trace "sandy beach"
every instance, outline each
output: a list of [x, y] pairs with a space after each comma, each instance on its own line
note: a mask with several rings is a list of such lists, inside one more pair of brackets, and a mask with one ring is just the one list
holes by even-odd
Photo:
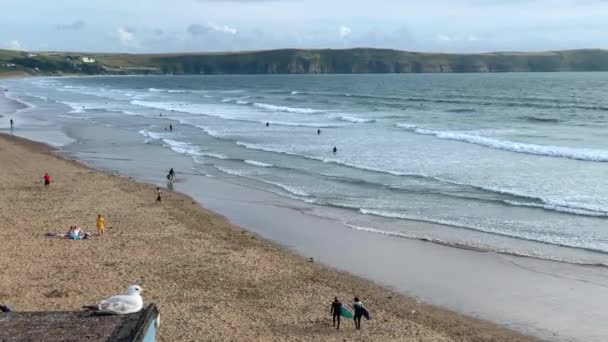
[[[240, 228], [233, 226], [222, 217], [202, 208], [185, 195], [165, 191], [162, 204], [155, 204], [155, 190], [153, 186], [88, 168], [76, 162], [57, 156], [56, 152], [45, 145], [3, 134], [0, 138], [0, 206], [3, 253], [0, 259], [0, 301], [20, 311], [45, 310], [76, 310], [103, 297], [124, 291], [129, 283], [138, 283], [144, 288], [144, 301], [157, 303], [161, 311], [160, 341], [274, 340], [316, 341], [320, 340], [421, 341], [527, 341], [532, 339], [489, 323], [423, 304], [365, 280], [339, 272], [291, 253]], [[344, 321], [340, 332], [332, 328], [329, 305], [334, 295], [349, 305], [353, 296], [359, 296], [372, 313], [373, 320], [364, 322], [362, 331], [355, 331], [352, 322]], [[93, 236], [90, 240], [74, 241], [44, 235], [48, 232], [65, 232], [70, 225], [80, 225], [90, 232], [95, 232], [95, 219], [98, 212], [106, 216], [107, 230], [103, 237]], [[53, 179], [50, 189], [43, 189], [41, 176], [48, 171]]]

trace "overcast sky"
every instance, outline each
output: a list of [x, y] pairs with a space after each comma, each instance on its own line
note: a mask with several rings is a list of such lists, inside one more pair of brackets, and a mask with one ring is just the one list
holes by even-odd
[[506, 50], [530, 51], [583, 48], [608, 48], [608, 0], [316, 0], [26, 0], [0, 0], [0, 47], [27, 50], [61, 50], [118, 52], [225, 51], [282, 48], [329, 48], [372, 47], [422, 51], [471, 52]]

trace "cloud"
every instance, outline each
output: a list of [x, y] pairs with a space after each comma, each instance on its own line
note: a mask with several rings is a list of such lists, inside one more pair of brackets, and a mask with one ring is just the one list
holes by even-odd
[[346, 26], [341, 26], [339, 29], [339, 34], [340, 38], [345, 38], [351, 34], [352, 32], [351, 28]]
[[85, 26], [85, 22], [81, 20], [77, 20], [69, 24], [61, 24], [56, 26], [56, 29], [59, 30], [67, 30], [78, 31], [84, 28]]
[[208, 33], [215, 32], [233, 35], [235, 35], [239, 32], [236, 28], [225, 25], [219, 25], [212, 23], [208, 23], [204, 25], [196, 24], [190, 25], [187, 29], [188, 33], [195, 36], [199, 35], [203, 35]]
[[238, 33], [238, 31], [236, 28], [230, 27], [226, 25], [216, 25], [211, 23], [208, 25], [210, 25], [213, 31], [231, 34], [234, 35]]
[[437, 34], [436, 38], [438, 39], [436, 40], [447, 42], [447, 41], [451, 41], [453, 39], [449, 36], [444, 34]]
[[127, 46], [134, 46], [135, 44], [135, 30], [131, 28], [121, 27], [117, 29], [116, 33], [119, 40], [122, 45]]
[[23, 48], [18, 40], [12, 40], [7, 43], [7, 45], [8, 49], [13, 50], [20, 50]]

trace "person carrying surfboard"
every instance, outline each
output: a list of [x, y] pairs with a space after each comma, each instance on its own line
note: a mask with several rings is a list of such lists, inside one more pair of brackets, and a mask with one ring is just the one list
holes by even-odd
[[[331, 305], [331, 308], [330, 313], [332, 316], [333, 322], [333, 326], [335, 326], [338, 331], [340, 327], [340, 319], [342, 311], [342, 303], [339, 301], [337, 295]], [[337, 321], [337, 326], [336, 324]]]
[[361, 324], [361, 317], [365, 315], [365, 318], [369, 320], [370, 318], [369, 312], [367, 310], [363, 305], [363, 303], [358, 299], [360, 298], [356, 297], [355, 296], [353, 305], [354, 313], [354, 318], [355, 326], [357, 330], [360, 330]]

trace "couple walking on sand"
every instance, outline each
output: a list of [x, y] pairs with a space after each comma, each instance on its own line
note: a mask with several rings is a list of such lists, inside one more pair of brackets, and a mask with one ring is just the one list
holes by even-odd
[[369, 321], [369, 314], [367, 310], [363, 305], [363, 304], [358, 297], [355, 297], [352, 305], [354, 312], [354, 317], [346, 308], [346, 314], [343, 310], [343, 304], [339, 300], [337, 296], [332, 303], [330, 312], [332, 316], [333, 320], [333, 326], [336, 326], [336, 330], [340, 328], [340, 324], [341, 316], [344, 316], [348, 318], [353, 317], [356, 329], [360, 331], [361, 325], [361, 317], [366, 317]]

